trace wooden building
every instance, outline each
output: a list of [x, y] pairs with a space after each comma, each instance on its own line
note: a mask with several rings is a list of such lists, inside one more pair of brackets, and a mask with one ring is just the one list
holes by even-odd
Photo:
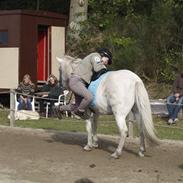
[[24, 74], [29, 74], [35, 84], [46, 81], [48, 75], [52, 73], [58, 77], [59, 76], [58, 69], [58, 64], [55, 56], [62, 56], [65, 52], [65, 38], [67, 21], [67, 17], [63, 15], [57, 13], [41, 11], [19, 10], [9, 10], [7, 11], [0, 11], [0, 88], [8, 89], [12, 88], [16, 88], [18, 84], [22, 79]]

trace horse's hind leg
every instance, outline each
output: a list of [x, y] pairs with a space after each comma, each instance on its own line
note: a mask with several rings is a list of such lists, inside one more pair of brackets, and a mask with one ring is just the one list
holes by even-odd
[[138, 153], [140, 157], [144, 157], [145, 147], [145, 141], [144, 140], [145, 138], [143, 130], [141, 128], [140, 135], [140, 144], [139, 153]]
[[139, 152], [138, 153], [140, 157], [144, 157], [145, 147], [145, 138], [143, 128], [141, 121], [141, 119], [142, 121], [141, 116], [137, 110], [134, 112], [134, 113], [136, 121], [137, 121], [137, 123], [140, 133], [140, 145]]
[[145, 137], [143, 127], [141, 121], [139, 125], [140, 137], [140, 145], [139, 152], [138, 153], [140, 157], [144, 157], [145, 147]]
[[120, 136], [120, 140], [118, 146], [116, 150], [111, 156], [114, 158], [119, 158], [120, 154], [121, 156], [123, 146], [124, 146], [125, 139], [127, 135], [127, 131], [128, 131], [125, 119], [125, 116], [121, 114], [120, 116], [120, 114], [116, 114], [115, 117], [117, 123], [118, 129], [119, 127]]

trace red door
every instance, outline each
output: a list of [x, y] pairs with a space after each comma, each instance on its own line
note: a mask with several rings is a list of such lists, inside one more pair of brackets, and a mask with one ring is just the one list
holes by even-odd
[[37, 80], [40, 81], [46, 81], [48, 76], [49, 75], [51, 70], [50, 66], [51, 66], [50, 62], [49, 47], [49, 38], [48, 27], [42, 27], [42, 26], [38, 28], [38, 34], [37, 51]]

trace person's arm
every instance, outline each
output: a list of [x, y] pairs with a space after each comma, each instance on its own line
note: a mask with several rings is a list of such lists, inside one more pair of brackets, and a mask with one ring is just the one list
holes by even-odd
[[22, 82], [20, 82], [16, 90], [14, 90], [20, 94], [17, 94], [17, 99], [21, 97], [22, 99], [23, 96], [19, 93], [22, 93]]
[[94, 74], [92, 76], [91, 81], [93, 81], [97, 80], [100, 76], [108, 71], [106, 68], [104, 68], [98, 71], [99, 72], [94, 72]]
[[22, 91], [22, 83], [20, 83], [15, 91], [21, 93]]
[[32, 83], [30, 86], [30, 95], [34, 95], [35, 91], [35, 85]]
[[48, 84], [44, 84], [40, 89], [40, 92], [49, 92], [50, 90], [50, 88]]
[[60, 94], [64, 93], [63, 92], [62, 88], [60, 86], [56, 85], [50, 92], [48, 95], [48, 98], [58, 98]]
[[104, 69], [107, 69], [105, 65], [101, 62], [101, 56], [97, 55], [99, 54], [94, 54], [96, 55], [93, 55], [91, 59], [91, 63], [93, 67], [93, 71], [96, 72], [98, 72]]

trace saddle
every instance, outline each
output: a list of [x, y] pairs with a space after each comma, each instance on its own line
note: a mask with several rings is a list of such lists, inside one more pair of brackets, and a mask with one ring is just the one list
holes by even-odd
[[99, 78], [94, 81], [93, 81], [89, 84], [88, 89], [92, 94], [93, 95], [93, 99], [90, 105], [91, 105], [91, 109], [92, 108], [96, 106], [96, 98], [97, 90], [102, 80], [104, 80], [109, 73], [109, 72], [102, 74]]

